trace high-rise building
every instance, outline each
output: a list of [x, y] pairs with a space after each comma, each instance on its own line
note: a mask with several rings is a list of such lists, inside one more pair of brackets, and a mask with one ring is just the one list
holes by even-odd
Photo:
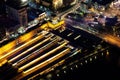
[[0, 30], [0, 40], [2, 40], [6, 35], [6, 31], [4, 26], [3, 28], [3, 26], [0, 22], [0, 27], [1, 25]]
[[28, 1], [26, 0], [7, 0], [6, 3], [6, 11], [9, 18], [14, 20], [18, 22], [20, 25], [21, 26], [25, 26], [29, 23], [28, 22], [27, 18], [28, 20], [27, 15], [27, 5]]
[[64, 6], [68, 6], [77, 1], [78, 0], [63, 0], [63, 4]]
[[55, 10], [56, 10], [62, 7], [63, 5], [63, 0], [53, 0], [53, 4], [52, 4]]
[[0, 15], [6, 14], [5, 13], [5, 1], [4, 0], [0, 0]]
[[43, 5], [47, 7], [51, 7], [52, 9], [56, 10], [60, 8], [65, 7], [71, 5], [71, 4], [76, 2], [78, 0], [35, 0], [35, 2]]

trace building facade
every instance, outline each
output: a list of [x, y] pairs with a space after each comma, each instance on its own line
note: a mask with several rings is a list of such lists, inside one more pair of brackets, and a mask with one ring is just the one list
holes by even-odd
[[27, 4], [22, 5], [24, 4], [16, 1], [18, 1], [19, 0], [14, 1], [16, 0], [11, 1], [13, 0], [8, 1], [10, 0], [7, 1], [9, 2], [6, 2], [6, 10], [7, 16], [11, 19], [15, 20], [16, 21], [21, 25], [19, 26], [26, 26], [28, 23], [27, 10], [27, 5], [26, 7]]
[[0, 15], [4, 15], [6, 13], [5, 10], [5, 1], [4, 0], [0, 0]]

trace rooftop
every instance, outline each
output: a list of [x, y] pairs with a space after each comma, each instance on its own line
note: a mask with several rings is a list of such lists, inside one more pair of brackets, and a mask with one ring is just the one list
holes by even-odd
[[27, 6], [28, 2], [28, 0], [7, 0], [6, 3], [7, 5], [11, 7], [16, 9], [20, 9]]

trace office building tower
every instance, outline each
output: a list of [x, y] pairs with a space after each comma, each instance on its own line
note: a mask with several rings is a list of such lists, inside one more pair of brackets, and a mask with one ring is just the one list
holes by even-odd
[[27, 15], [27, 5], [28, 1], [26, 0], [7, 0], [6, 3], [6, 11], [8, 15], [9, 18], [14, 20], [18, 22], [20, 25], [21, 26], [26, 26], [28, 24]]

